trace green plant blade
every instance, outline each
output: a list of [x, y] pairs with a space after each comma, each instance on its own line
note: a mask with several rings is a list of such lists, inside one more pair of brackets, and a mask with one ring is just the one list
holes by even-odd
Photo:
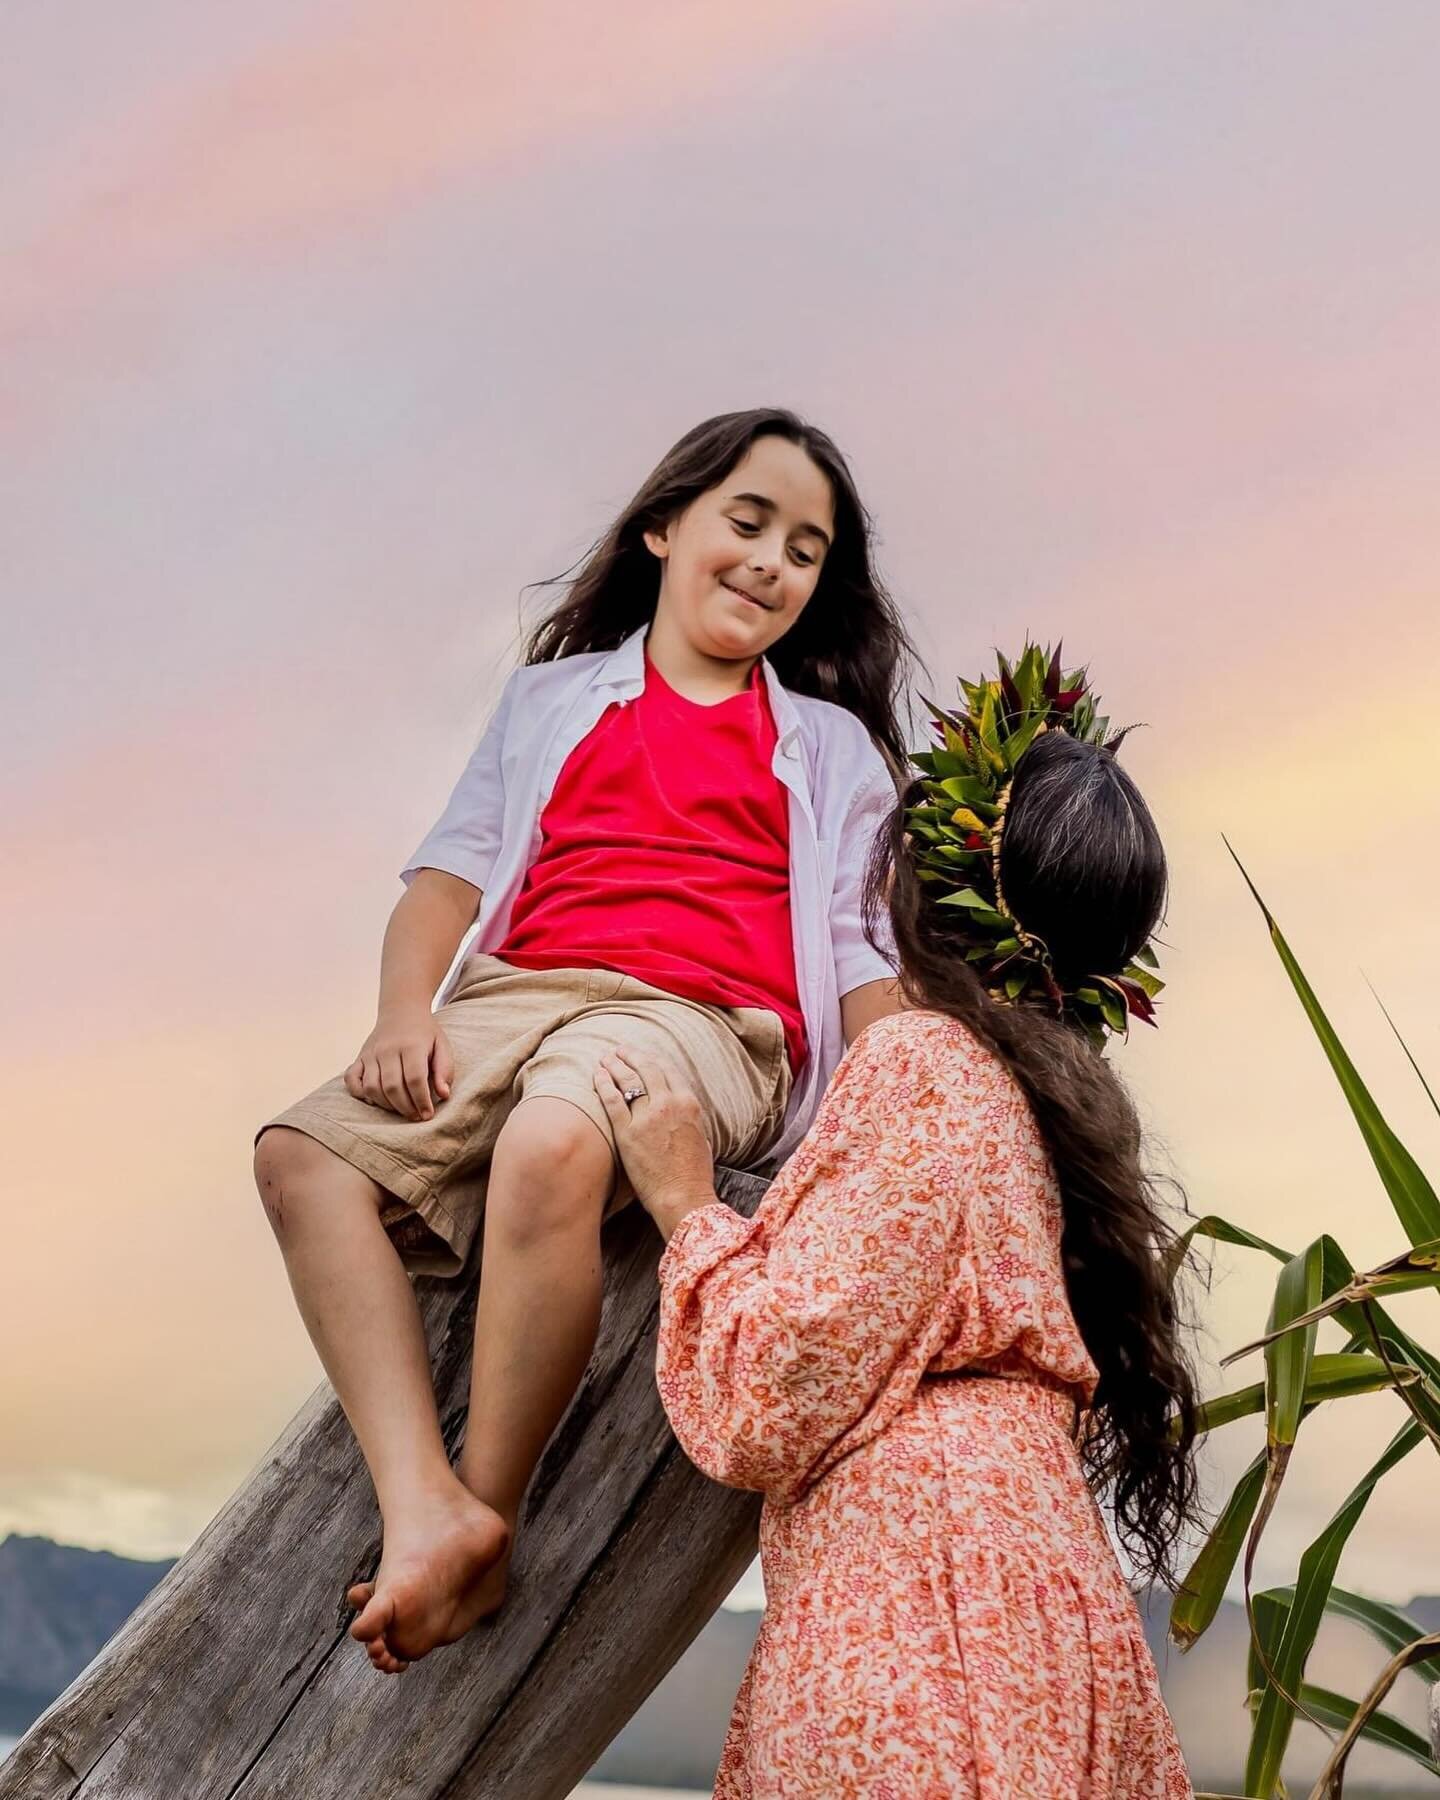
[[1440, 1198], [1380, 1113], [1334, 1031], [1275, 920], [1227, 839], [1225, 843], [1264, 917], [1277, 952], [1341, 1086], [1407, 1238], [1414, 1245], [1440, 1236]]
[[1367, 982], [1385, 1019], [1423, 1089], [1433, 1108], [1440, 1114], [1440, 1102], [1437, 1098], [1414, 1056], [1376, 990]]
[[1327, 1800], [1339, 1800], [1342, 1791], [1347, 1761], [1367, 1722], [1377, 1713], [1397, 1677], [1408, 1669], [1433, 1657], [1440, 1649], [1440, 1633], [1427, 1633], [1388, 1661], [1355, 1709], [1351, 1722], [1340, 1734], [1317, 1777], [1312, 1794]]
[[[1392, 1384], [1392, 1379], [1382, 1360], [1369, 1353], [1319, 1353], [1313, 1357], [1304, 1393], [1304, 1404], [1308, 1407], [1330, 1400], [1378, 1391]], [[1261, 1412], [1267, 1403], [1265, 1383], [1255, 1383], [1209, 1400], [1196, 1410], [1196, 1435], [1217, 1429], [1238, 1419]]]
[[1263, 1452], [1256, 1457], [1240, 1477], [1214, 1525], [1186, 1573], [1170, 1606], [1169, 1635], [1182, 1651], [1189, 1649], [1214, 1620], [1252, 1521], [1264, 1481], [1267, 1459]]
[[[1426, 1740], [1393, 1715], [1377, 1710], [1370, 1715], [1359, 1734], [1361, 1738], [1394, 1750], [1418, 1763], [1432, 1775], [1440, 1774], [1440, 1766], [1432, 1760]], [[1300, 1698], [1303, 1708], [1321, 1723], [1341, 1731], [1349, 1726], [1360, 1704], [1325, 1688], [1306, 1683], [1301, 1688]]]
[[1297, 1696], [1343, 1548], [1379, 1480], [1425, 1439], [1420, 1427], [1412, 1421], [1403, 1426], [1301, 1558], [1292, 1605], [1288, 1609], [1278, 1646], [1269, 1658], [1285, 1694], [1274, 1683], [1264, 1682], [1256, 1708], [1246, 1768], [1245, 1790], [1259, 1800], [1274, 1800], [1278, 1790], [1283, 1759], [1293, 1725], [1294, 1705], [1284, 1694]]
[[[1379, 1303], [1372, 1303], [1368, 1312], [1390, 1350], [1392, 1360], [1406, 1362], [1422, 1372], [1436, 1391], [1440, 1393], [1440, 1360], [1399, 1327]], [[1327, 1292], [1334, 1292], [1347, 1284], [1354, 1274], [1351, 1263], [1333, 1239], [1326, 1238], [1324, 1286]], [[1370, 1329], [1364, 1309], [1358, 1304], [1348, 1304], [1336, 1311], [1334, 1318], [1350, 1335], [1354, 1345], [1371, 1346]]]
[[1284, 1331], [1289, 1322], [1312, 1313], [1322, 1299], [1323, 1240], [1317, 1239], [1286, 1263], [1275, 1286], [1268, 1327], [1271, 1332], [1285, 1332], [1265, 1346], [1267, 1442], [1272, 1446], [1292, 1447], [1298, 1430], [1318, 1327], [1314, 1322], [1297, 1331]]
[[[1425, 1635], [1424, 1627], [1397, 1609], [1338, 1587], [1332, 1587], [1326, 1601], [1326, 1611], [1363, 1626], [1392, 1656]], [[1267, 1590], [1256, 1597], [1257, 1608], [1261, 1601], [1280, 1602], [1287, 1612], [1293, 1600], [1294, 1586]], [[1440, 1681], [1440, 1655], [1415, 1665], [1415, 1672], [1428, 1682]]]
[[1368, 1329], [1354, 1341], [1354, 1349], [1364, 1353], [1383, 1348], [1383, 1360], [1387, 1358], [1394, 1369], [1400, 1373], [1415, 1369], [1415, 1379], [1405, 1379], [1403, 1387], [1397, 1390], [1430, 1438], [1433, 1447], [1440, 1453], [1440, 1388], [1431, 1375], [1408, 1360], [1403, 1346], [1388, 1333], [1380, 1331], [1378, 1345]]
[[1247, 1693], [1252, 1696], [1257, 1695], [1268, 1679], [1264, 1664], [1274, 1661], [1293, 1600], [1293, 1588], [1286, 1590], [1268, 1590], [1252, 1597], [1251, 1613], [1253, 1630], [1247, 1653]]
[[1362, 1311], [1365, 1299], [1440, 1285], [1440, 1242], [1430, 1241], [1360, 1274], [1355, 1273], [1337, 1244], [1328, 1236], [1319, 1240], [1322, 1246], [1322, 1302], [1311, 1311], [1295, 1314], [1285, 1323], [1222, 1359], [1222, 1367], [1266, 1346], [1271, 1337], [1287, 1331], [1293, 1332], [1329, 1316], [1340, 1317], [1345, 1310]]
[[[1246, 1467], [1182, 1580], [1171, 1606], [1169, 1632], [1182, 1651], [1189, 1648], [1213, 1622], [1239, 1557], [1263, 1488], [1267, 1458], [1263, 1451]], [[1323, 1401], [1383, 1390], [1391, 1381], [1381, 1359], [1366, 1352], [1322, 1353], [1313, 1359], [1304, 1412]], [[1197, 1420], [1197, 1432], [1214, 1429], [1260, 1411], [1264, 1403], [1264, 1384], [1255, 1383], [1205, 1404]], [[1405, 1360], [1402, 1344], [1389, 1346], [1397, 1367]], [[1417, 1626], [1403, 1642], [1410, 1642], [1420, 1633]], [[1273, 1590], [1286, 1595], [1294, 1590]]]
[[1291, 1253], [1279, 1248], [1215, 1215], [1207, 1215], [1199, 1220], [1176, 1239], [1171, 1251], [1167, 1272], [1172, 1280], [1189, 1251], [1195, 1238], [1202, 1236], [1216, 1241], [1261, 1251], [1284, 1263], [1289, 1261]]

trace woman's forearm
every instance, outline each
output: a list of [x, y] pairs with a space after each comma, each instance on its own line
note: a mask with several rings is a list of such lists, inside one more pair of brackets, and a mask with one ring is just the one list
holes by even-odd
[[423, 869], [418, 872], [389, 917], [382, 952], [377, 1016], [428, 1008], [464, 934], [476, 918], [482, 892], [462, 879], [437, 870]]

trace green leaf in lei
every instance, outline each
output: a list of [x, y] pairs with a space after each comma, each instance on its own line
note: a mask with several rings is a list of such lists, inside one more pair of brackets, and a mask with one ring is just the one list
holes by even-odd
[[1038, 714], [1031, 717], [1015, 732], [1004, 741], [1003, 756], [1008, 769], [1013, 771], [1019, 759], [1045, 727], [1044, 717]]
[[987, 912], [991, 910], [990, 903], [972, 888], [963, 888], [944, 896], [940, 903], [963, 907], [976, 912]]

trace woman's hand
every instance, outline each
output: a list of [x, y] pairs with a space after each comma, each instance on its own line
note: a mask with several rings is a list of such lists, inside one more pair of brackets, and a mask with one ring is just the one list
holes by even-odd
[[[594, 1084], [614, 1130], [617, 1150], [638, 1198], [666, 1237], [688, 1210], [715, 1201], [713, 1157], [699, 1102], [686, 1086], [671, 1083], [663, 1068], [650, 1059], [612, 1049], [600, 1060]], [[627, 1093], [637, 1094], [632, 1102], [625, 1098]]]
[[382, 1014], [342, 1079], [353, 1097], [412, 1120], [424, 1120], [433, 1117], [436, 1102], [449, 1098], [454, 1072], [453, 1056], [448, 1041], [428, 1007]]

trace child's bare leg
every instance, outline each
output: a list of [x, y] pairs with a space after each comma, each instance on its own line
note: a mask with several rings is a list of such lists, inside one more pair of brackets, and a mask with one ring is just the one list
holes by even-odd
[[[518, 1106], [499, 1135], [489, 1174], [469, 1416], [457, 1471], [468, 1489], [500, 1513], [513, 1535], [523, 1494], [543, 1448], [576, 1391], [596, 1342], [602, 1295], [599, 1226], [615, 1179], [609, 1142], [582, 1111], [565, 1100], [537, 1097]], [[502, 1601], [508, 1555], [487, 1580], [487, 1603]]]
[[351, 1633], [367, 1643], [376, 1666], [395, 1673], [410, 1659], [463, 1634], [484, 1611], [478, 1584], [506, 1550], [506, 1526], [462, 1486], [449, 1464], [438, 1422], [432, 1379], [419, 1311], [400, 1258], [379, 1220], [382, 1192], [373, 1181], [305, 1134], [278, 1126], [263, 1134], [255, 1155], [257, 1181], [304, 1321], [360, 1445], [375, 1485], [385, 1531], [382, 1560], [373, 1588], [351, 1589], [352, 1603], [365, 1607]]

